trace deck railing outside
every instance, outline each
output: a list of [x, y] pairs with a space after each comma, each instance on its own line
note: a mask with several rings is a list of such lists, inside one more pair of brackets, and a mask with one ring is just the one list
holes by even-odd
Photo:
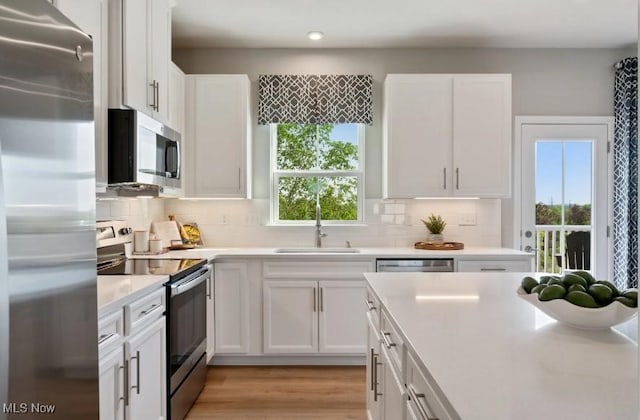
[[591, 232], [591, 226], [587, 225], [536, 225], [536, 242], [535, 251], [536, 255], [535, 262], [535, 269], [540, 272], [557, 273], [561, 273], [563, 267], [566, 267], [566, 236], [573, 232]]

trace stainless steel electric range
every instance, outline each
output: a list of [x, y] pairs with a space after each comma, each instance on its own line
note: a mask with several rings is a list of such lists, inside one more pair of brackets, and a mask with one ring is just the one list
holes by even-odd
[[106, 221], [97, 223], [96, 237], [98, 256], [98, 275], [169, 275], [169, 281], [165, 284], [167, 305], [166, 318], [167, 367], [168, 413], [170, 420], [183, 420], [204, 386], [206, 378], [206, 282], [210, 274], [205, 259], [149, 259], [127, 258], [125, 250], [131, 242], [132, 230], [124, 221]]

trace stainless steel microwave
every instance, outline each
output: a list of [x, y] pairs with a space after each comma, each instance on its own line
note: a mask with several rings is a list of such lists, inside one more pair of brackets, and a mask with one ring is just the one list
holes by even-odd
[[108, 114], [108, 184], [112, 187], [134, 188], [145, 187], [158, 187], [161, 192], [164, 188], [181, 189], [181, 165], [180, 134], [150, 117], [138, 111], [129, 109], [109, 109]]

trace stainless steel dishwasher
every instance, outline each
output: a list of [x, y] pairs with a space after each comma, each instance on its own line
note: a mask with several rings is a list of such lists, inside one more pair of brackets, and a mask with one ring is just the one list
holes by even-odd
[[376, 260], [376, 271], [379, 272], [454, 272], [453, 258], [384, 258]]

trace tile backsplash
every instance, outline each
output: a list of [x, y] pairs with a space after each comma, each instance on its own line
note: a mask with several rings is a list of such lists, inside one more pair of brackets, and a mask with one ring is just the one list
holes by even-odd
[[[96, 201], [97, 220], [115, 219], [128, 221], [133, 229], [149, 229], [152, 221], [167, 220], [168, 214], [174, 214], [179, 222], [196, 222], [200, 228], [205, 245], [211, 247], [264, 247], [297, 246], [310, 247], [314, 245], [314, 228], [310, 226], [281, 226], [269, 224], [269, 199], [239, 200], [191, 200], [135, 198], [118, 198], [114, 199], [101, 199]], [[347, 240], [355, 247], [413, 246], [416, 241], [426, 240], [427, 231], [420, 219], [428, 217], [432, 213], [442, 216], [447, 223], [444, 233], [444, 240], [462, 242], [469, 246], [501, 247], [501, 201], [496, 199], [466, 200], [389, 200], [371, 199], [365, 201], [365, 224], [354, 226], [323, 226], [323, 231], [328, 234], [323, 240], [323, 245], [329, 247], [343, 247]]]
[[115, 199], [100, 199], [96, 200], [96, 220], [126, 220], [134, 230], [148, 230], [152, 221], [167, 220], [165, 209], [165, 200], [154, 198], [119, 198]]
[[[499, 199], [439, 200], [389, 200], [371, 199], [365, 201], [365, 220], [363, 225], [351, 226], [323, 226], [323, 230], [328, 236], [323, 239], [323, 245], [329, 247], [343, 247], [347, 240], [355, 247], [412, 246], [416, 241], [425, 240], [428, 232], [421, 221], [432, 213], [441, 215], [447, 223], [444, 233], [445, 240], [463, 242], [467, 245], [501, 247], [501, 203]], [[166, 214], [174, 214], [179, 222], [195, 222], [199, 225], [205, 245], [211, 247], [241, 247], [314, 246], [314, 228], [310, 226], [278, 226], [269, 224], [269, 199], [239, 200], [185, 200], [169, 199], [164, 201], [164, 212], [158, 220], [166, 220]], [[141, 216], [131, 202], [129, 208], [133, 220], [140, 221]], [[145, 212], [152, 217], [159, 215], [152, 204]], [[118, 204], [111, 206], [111, 211], [120, 212]], [[148, 200], [153, 202], [161, 200]]]

